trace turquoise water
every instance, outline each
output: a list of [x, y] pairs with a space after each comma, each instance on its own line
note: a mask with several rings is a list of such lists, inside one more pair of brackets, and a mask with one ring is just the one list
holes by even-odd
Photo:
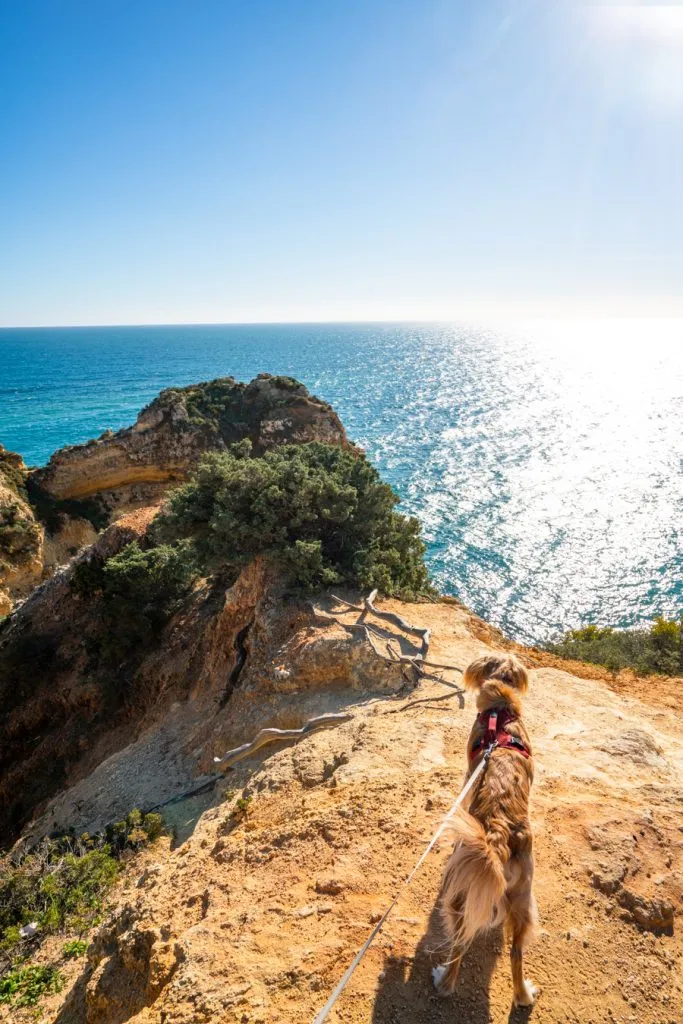
[[293, 375], [336, 407], [347, 429], [401, 495], [404, 508], [423, 521], [433, 578], [441, 590], [458, 596], [477, 612], [516, 638], [532, 642], [588, 621], [628, 625], [683, 609], [683, 323], [667, 321], [581, 321], [522, 325], [283, 325], [0, 330], [0, 441], [33, 464], [45, 463], [52, 451], [132, 422], [140, 408], [162, 388], [230, 374], [245, 381], [262, 371]]

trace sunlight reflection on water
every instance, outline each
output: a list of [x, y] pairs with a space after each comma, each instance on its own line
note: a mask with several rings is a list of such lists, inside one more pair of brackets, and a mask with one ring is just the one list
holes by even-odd
[[421, 518], [429, 545], [430, 568], [437, 585], [519, 640], [538, 640], [585, 621], [629, 625], [660, 614], [679, 614], [683, 607], [683, 321], [583, 321], [479, 325], [260, 325], [0, 332], [0, 440], [38, 463], [56, 448], [131, 422], [139, 409], [163, 387], [229, 374], [245, 380], [264, 370], [294, 375], [337, 407], [351, 437], [358, 441], [404, 499], [403, 507]]

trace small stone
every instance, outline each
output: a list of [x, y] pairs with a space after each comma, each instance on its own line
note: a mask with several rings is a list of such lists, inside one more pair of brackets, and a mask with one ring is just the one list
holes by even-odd
[[331, 877], [318, 879], [315, 884], [315, 888], [318, 893], [329, 895], [338, 895], [343, 891], [344, 887], [343, 883], [338, 879]]

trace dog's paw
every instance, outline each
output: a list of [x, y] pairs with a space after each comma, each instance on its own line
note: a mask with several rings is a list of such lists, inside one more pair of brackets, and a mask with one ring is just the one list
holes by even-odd
[[455, 989], [457, 974], [449, 970], [449, 965], [440, 965], [432, 968], [432, 977], [435, 988], [440, 996], [447, 997], [452, 995]]
[[515, 996], [514, 1002], [515, 1006], [528, 1007], [533, 1005], [538, 994], [538, 988], [530, 981], [525, 979], [523, 983], [522, 991]]
[[447, 967], [444, 965], [439, 965], [432, 968], [432, 977], [434, 986], [437, 991], [439, 991], [444, 978], [447, 972]]

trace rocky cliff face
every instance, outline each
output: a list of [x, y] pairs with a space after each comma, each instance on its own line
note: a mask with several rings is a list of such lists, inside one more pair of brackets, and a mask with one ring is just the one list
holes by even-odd
[[15, 598], [26, 596], [41, 578], [43, 566], [43, 529], [36, 519], [27, 499], [25, 487], [28, 472], [21, 456], [7, 450], [0, 445], [0, 617], [9, 614]]
[[32, 483], [56, 500], [95, 499], [107, 510], [119, 512], [150, 503], [161, 496], [168, 487], [185, 479], [205, 452], [222, 448], [245, 438], [251, 439], [256, 454], [276, 444], [314, 441], [344, 445], [348, 444], [343, 426], [330, 406], [309, 394], [305, 387], [289, 378], [261, 374], [247, 385], [230, 378], [164, 391], [141, 413], [133, 426], [114, 433], [109, 432], [86, 444], [62, 449], [53, 455], [46, 467], [32, 473]]
[[328, 404], [309, 394], [305, 387], [290, 378], [261, 374], [247, 385], [228, 378], [164, 391], [140, 413], [134, 425], [114, 433], [109, 430], [98, 439], [58, 450], [43, 469], [28, 470], [20, 456], [0, 448], [0, 617], [9, 613], [17, 600], [23, 600], [40, 581], [69, 560], [83, 547], [93, 543], [100, 528], [125, 512], [159, 503], [168, 489], [186, 480], [203, 454], [248, 438], [257, 454], [277, 444], [315, 441], [348, 447], [349, 443], [339, 417]]
[[[174, 795], [194, 776], [213, 770], [213, 755], [248, 738], [263, 725], [298, 726], [321, 700], [320, 691], [393, 691], [406, 684], [399, 666], [379, 660], [360, 636], [334, 626], [315, 626], [309, 605], [283, 596], [279, 575], [258, 558], [229, 585], [219, 578], [198, 583], [154, 642], [102, 664], [93, 657], [103, 637], [102, 605], [96, 597], [79, 597], [72, 585], [75, 571], [86, 560], [110, 558], [133, 540], [143, 540], [156, 508], [128, 513], [102, 533], [94, 545], [35, 591], [0, 631], [0, 833], [9, 841], [54, 795], [85, 779], [77, 813], [70, 798], [56, 800], [37, 828], [42, 834], [74, 827], [93, 831], [134, 806], [150, 807]], [[120, 771], [127, 780], [117, 798], [108, 782]], [[112, 759], [125, 747], [126, 755], [114, 769]]]
[[[88, 959], [65, 964], [66, 990], [45, 1000], [43, 1019], [62, 1024], [188, 1024], [239, 1021], [251, 1024], [294, 1024], [312, 1020], [414, 864], [462, 785], [466, 738], [476, 711], [472, 696], [459, 691], [459, 672], [444, 672], [400, 691], [400, 681], [341, 627], [312, 627], [304, 609], [294, 610], [269, 597], [262, 567], [255, 565], [212, 606], [204, 648], [193, 637], [200, 619], [175, 626], [177, 665], [167, 662], [168, 682], [192, 671], [192, 694], [170, 705], [160, 720], [50, 803], [41, 823], [87, 827], [161, 792], [169, 776], [177, 790], [189, 784], [188, 767], [254, 734], [261, 724], [296, 724], [316, 713], [344, 710], [351, 720], [292, 744], [266, 747], [231, 770], [215, 791], [163, 808], [175, 831], [174, 849], [164, 840], [124, 873], [109, 919], [93, 934]], [[591, 1022], [595, 1024], [678, 1024], [683, 988], [683, 942], [677, 922], [683, 906], [683, 847], [680, 818], [683, 755], [677, 710], [662, 703], [658, 679], [619, 693], [604, 681], [537, 664], [535, 652], [521, 652], [533, 670], [523, 713], [534, 747], [535, 779], [531, 801], [541, 933], [525, 959], [526, 970], [542, 991], [532, 1016], [540, 1024]], [[404, 893], [330, 1018], [357, 1024], [438, 1024], [521, 1021], [527, 1014], [511, 1013], [509, 958], [499, 931], [474, 946], [465, 963], [456, 995], [446, 1001], [434, 995], [430, 967], [443, 956], [437, 903], [440, 875], [451, 844], [446, 837]], [[381, 606], [431, 630], [433, 660], [462, 667], [500, 639], [454, 603], [407, 605], [384, 601]], [[250, 621], [247, 662], [220, 709], [235, 664], [230, 645]], [[247, 814], [237, 813], [237, 799], [251, 796]], [[349, 611], [339, 617], [352, 624], [359, 616]]]

